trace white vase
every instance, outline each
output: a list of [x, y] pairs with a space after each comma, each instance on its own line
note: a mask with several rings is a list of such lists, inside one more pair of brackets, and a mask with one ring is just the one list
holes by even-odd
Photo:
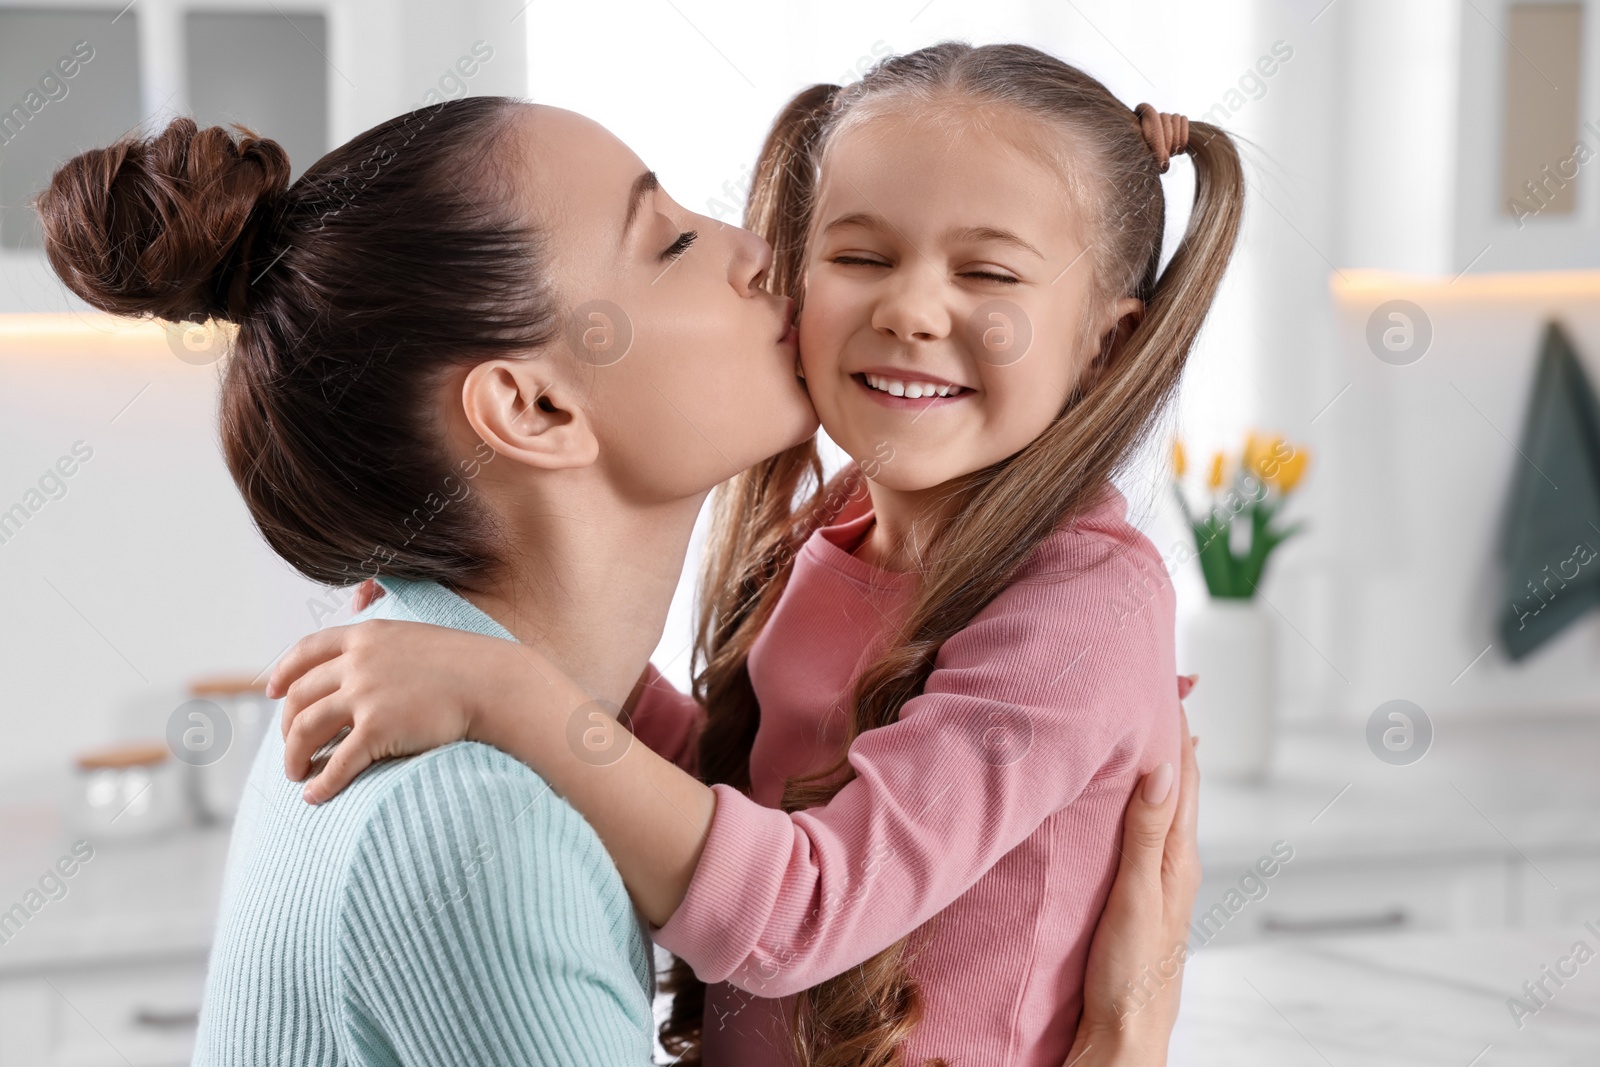
[[1202, 739], [1196, 754], [1203, 776], [1234, 781], [1261, 781], [1266, 775], [1271, 757], [1274, 733], [1275, 667], [1274, 630], [1267, 609], [1254, 600], [1207, 597], [1204, 606], [1185, 616], [1179, 628], [1177, 653], [1179, 674], [1199, 674], [1199, 683], [1185, 703], [1192, 732]]

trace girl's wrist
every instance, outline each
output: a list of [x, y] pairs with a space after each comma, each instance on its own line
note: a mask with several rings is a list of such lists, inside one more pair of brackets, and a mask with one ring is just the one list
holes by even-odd
[[575, 770], [567, 765], [582, 757], [573, 750], [568, 733], [571, 715], [591, 700], [588, 694], [544, 655], [524, 644], [497, 641], [491, 661], [481, 663], [474, 675], [479, 679], [465, 708], [467, 738], [507, 752], [550, 780], [558, 780]]
[[554, 714], [557, 699], [556, 687], [550, 684], [552, 679], [566, 680], [539, 653], [523, 644], [497, 641], [493, 660], [485, 665], [480, 676], [484, 683], [473, 688], [465, 708], [467, 738], [512, 752], [508, 731], [517, 726], [526, 729], [529, 710], [548, 715]]
[[1168, 1033], [1145, 1033], [1142, 1027], [1124, 1025], [1120, 1028], [1090, 1029], [1080, 1028], [1077, 1038], [1065, 1063], [1071, 1067], [1166, 1067], [1168, 1051]]

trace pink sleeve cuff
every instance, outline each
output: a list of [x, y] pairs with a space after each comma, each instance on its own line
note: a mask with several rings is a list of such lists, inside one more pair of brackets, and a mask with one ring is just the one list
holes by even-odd
[[717, 802], [708, 839], [684, 900], [665, 925], [655, 931], [655, 940], [691, 965], [704, 982], [732, 981], [739, 987], [762, 996], [777, 997], [792, 991], [774, 985], [780, 979], [781, 961], [760, 955], [748, 934], [766, 929], [782, 889], [785, 871], [792, 865], [791, 851], [809, 849], [806, 835], [797, 833], [789, 813], [762, 806], [732, 787], [720, 784], [712, 787]]

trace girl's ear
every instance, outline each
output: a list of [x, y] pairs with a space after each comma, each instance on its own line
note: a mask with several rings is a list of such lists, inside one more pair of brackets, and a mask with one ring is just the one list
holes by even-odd
[[473, 366], [463, 379], [462, 400], [465, 416], [478, 436], [499, 454], [536, 468], [547, 470], [575, 469], [592, 464], [598, 456], [598, 441], [572, 386], [554, 374], [549, 360], [490, 360]]
[[1086, 390], [1094, 384], [1113, 354], [1119, 351], [1142, 320], [1146, 309], [1143, 302], [1134, 297], [1123, 297], [1114, 303], [1111, 310], [1112, 320], [1110, 326], [1100, 333], [1098, 352], [1085, 368], [1081, 377], [1080, 387]]

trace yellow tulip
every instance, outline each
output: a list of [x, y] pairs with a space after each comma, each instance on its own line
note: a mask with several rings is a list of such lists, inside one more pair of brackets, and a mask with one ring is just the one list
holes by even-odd
[[1209, 479], [1209, 487], [1216, 490], [1223, 485], [1224, 478], [1225, 456], [1221, 451], [1215, 453], [1212, 461]]
[[1278, 468], [1270, 483], [1281, 492], [1287, 494], [1291, 492], [1303, 477], [1308, 461], [1308, 454], [1304, 446], [1294, 450], [1290, 456], [1278, 463]]
[[1185, 476], [1187, 469], [1187, 460], [1186, 451], [1182, 442], [1178, 440], [1173, 443], [1172, 463], [1175, 476], [1180, 479]]
[[1261, 460], [1266, 454], [1266, 441], [1262, 436], [1253, 431], [1247, 434], [1241, 461], [1242, 468], [1246, 473], [1256, 474], [1260, 469]]
[[1255, 478], [1270, 482], [1283, 455], [1284, 437], [1277, 435], [1266, 437], [1252, 432], [1247, 438], [1243, 460], [1243, 469]]

